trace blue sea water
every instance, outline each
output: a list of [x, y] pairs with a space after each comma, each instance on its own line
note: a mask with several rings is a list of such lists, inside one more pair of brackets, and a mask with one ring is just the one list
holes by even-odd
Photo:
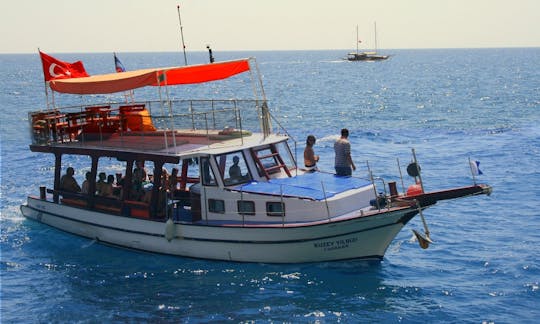
[[[248, 264], [199, 260], [135, 252], [102, 245], [24, 219], [18, 208], [28, 194], [38, 195], [38, 185], [52, 185], [54, 159], [29, 152], [27, 112], [41, 108], [46, 103], [39, 55], [0, 55], [1, 205], [0, 259], [1, 287], [0, 322], [5, 323], [36, 322], [74, 322], [91, 323], [114, 322], [239, 322], [374, 323], [536, 323], [540, 315], [540, 69], [540, 48], [494, 49], [396, 50], [388, 61], [371, 63], [343, 61], [344, 51], [256, 52], [252, 53], [214, 52], [217, 61], [256, 55], [272, 112], [296, 140], [300, 157], [307, 134], [314, 134], [318, 140], [314, 150], [321, 156], [320, 169], [332, 170], [333, 162], [332, 143], [342, 127], [349, 127], [358, 176], [367, 173], [366, 160], [376, 176], [393, 177], [399, 175], [396, 157], [403, 165], [409, 161], [411, 149], [415, 149], [422, 168], [422, 177], [428, 190], [472, 184], [468, 159], [478, 160], [484, 174], [476, 179], [494, 186], [493, 195], [442, 202], [424, 212], [434, 244], [423, 251], [412, 238], [411, 229], [422, 229], [420, 218], [415, 218], [397, 236], [381, 262], [355, 261], [292, 265]], [[183, 64], [181, 53], [128, 53], [119, 55], [127, 69]], [[89, 73], [113, 72], [112, 54], [52, 54], [65, 61], [83, 60]], [[191, 98], [203, 95], [189, 86], [174, 94]], [[191, 64], [205, 62], [206, 53], [187, 53]], [[217, 85], [209, 90], [225, 98], [233, 95]]]

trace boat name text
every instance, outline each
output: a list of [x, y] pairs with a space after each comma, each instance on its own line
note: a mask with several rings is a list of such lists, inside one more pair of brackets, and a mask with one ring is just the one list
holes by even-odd
[[330, 251], [339, 249], [348, 248], [350, 243], [354, 243], [358, 241], [358, 237], [352, 237], [354, 238], [343, 239], [331, 241], [326, 241], [315, 243], [314, 242], [314, 247], [323, 249], [323, 251]]

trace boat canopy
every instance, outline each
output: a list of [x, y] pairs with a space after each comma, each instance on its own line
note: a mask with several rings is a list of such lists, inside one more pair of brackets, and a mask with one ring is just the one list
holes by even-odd
[[157, 68], [146, 69], [116, 73], [97, 75], [87, 77], [53, 80], [49, 82], [51, 89], [58, 92], [73, 94], [102, 94], [120, 92], [147, 86], [166, 86], [171, 85], [200, 83], [224, 79], [249, 70], [249, 59], [244, 59], [240, 60], [200, 65], [183, 66], [179, 67]]

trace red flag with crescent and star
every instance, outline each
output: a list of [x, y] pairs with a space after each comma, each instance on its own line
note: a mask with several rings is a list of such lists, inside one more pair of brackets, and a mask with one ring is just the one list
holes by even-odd
[[44, 77], [45, 81], [51, 81], [49, 80], [72, 78], [87, 77], [89, 76], [85, 70], [82, 61], [78, 61], [73, 63], [64, 62], [50, 56], [40, 51], [39, 52], [42, 61]]

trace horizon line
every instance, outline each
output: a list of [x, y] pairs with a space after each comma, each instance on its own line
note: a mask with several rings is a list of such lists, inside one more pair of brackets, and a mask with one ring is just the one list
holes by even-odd
[[[402, 48], [384, 48], [378, 49], [378, 51], [409, 50], [467, 50], [490, 49], [529, 49], [540, 48], [540, 46], [496, 46], [492, 47], [434, 47]], [[318, 51], [351, 51], [351, 49], [243, 49], [233, 50], [227, 49], [229, 50], [220, 50], [217, 52], [225, 53], [244, 52], [248, 51], [253, 52], [295, 52]], [[47, 51], [47, 53], [64, 54], [91, 54], [120, 53], [174, 53], [180, 50], [172, 50], [157, 51], [143, 50], [121, 51], [116, 50], [112, 51], [91, 51], [87, 52], [83, 51], [55, 52], [51, 52]], [[16, 55], [35, 54], [34, 52], [0, 52], [0, 55]], [[198, 53], [206, 53], [206, 50], [193, 50], [187, 52]], [[38, 52], [37, 47], [35, 52]], [[368, 51], [371, 49], [365, 49]]]

